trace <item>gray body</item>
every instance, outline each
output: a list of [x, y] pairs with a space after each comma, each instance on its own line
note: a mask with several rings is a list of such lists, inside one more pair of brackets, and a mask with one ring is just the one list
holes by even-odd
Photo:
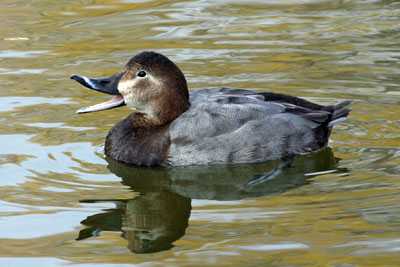
[[[302, 114], [294, 114], [287, 111], [294, 108], [293, 104], [265, 101], [264, 96], [255, 91], [230, 88], [205, 88], [196, 90], [190, 93], [190, 99], [191, 107], [171, 123], [169, 130], [171, 141], [168, 160], [168, 164], [173, 165], [245, 163], [272, 160], [316, 150], [314, 130], [322, 124], [311, 120]], [[319, 118], [329, 118], [326, 111], [312, 111]]]

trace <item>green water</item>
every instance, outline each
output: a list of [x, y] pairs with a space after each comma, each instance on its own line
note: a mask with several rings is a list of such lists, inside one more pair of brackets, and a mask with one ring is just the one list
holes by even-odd
[[[68, 1], [20, 1], [4, 0], [0, 5], [0, 266], [54, 266], [63, 265], [118, 266], [135, 264], [154, 265], [330, 266], [398, 266], [400, 258], [400, 5], [397, 1], [364, 1], [360, 0], [324, 1], [285, 0], [281, 1], [123, 1], [94, 0]], [[76, 109], [108, 100], [108, 96], [88, 90], [68, 78], [74, 73], [91, 77], [106, 77], [118, 72], [130, 57], [144, 50], [153, 50], [164, 54], [176, 62], [185, 74], [191, 89], [212, 86], [227, 86], [292, 94], [322, 104], [334, 103], [347, 99], [354, 100], [350, 117], [334, 129], [329, 148], [316, 153], [296, 158], [292, 168], [286, 169], [274, 179], [246, 188], [248, 181], [279, 166], [280, 162], [235, 166], [167, 170], [159, 169], [128, 168], [103, 157], [102, 147], [106, 134], [112, 126], [131, 112], [128, 107], [76, 116]]]

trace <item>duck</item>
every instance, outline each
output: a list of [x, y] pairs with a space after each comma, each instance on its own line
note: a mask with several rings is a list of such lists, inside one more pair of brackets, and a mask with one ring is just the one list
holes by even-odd
[[105, 139], [104, 152], [109, 158], [130, 165], [155, 166], [176, 166], [256, 163], [287, 158], [319, 150], [327, 146], [333, 126], [346, 119], [352, 109], [346, 107], [352, 102], [348, 100], [332, 105], [320, 105], [301, 98], [285, 94], [272, 92], [262, 92], [246, 89], [223, 87], [200, 88], [189, 92], [185, 76], [176, 64], [162, 54], [151, 51], [144, 51], [131, 58], [121, 71], [111, 77], [96, 79], [73, 74], [70, 78], [90, 89], [112, 95], [112, 100], [80, 109], [75, 112], [80, 114], [120, 107], [126, 105], [135, 111], [113, 126]]

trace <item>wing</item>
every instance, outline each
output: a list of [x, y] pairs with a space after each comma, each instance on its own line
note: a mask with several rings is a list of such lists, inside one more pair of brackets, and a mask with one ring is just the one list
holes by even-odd
[[229, 88], [207, 88], [194, 91], [190, 94], [191, 108], [170, 124], [171, 143], [169, 161], [175, 165], [197, 164], [236, 163], [255, 162], [276, 159], [296, 154], [312, 151], [323, 146], [320, 141], [315, 138], [315, 130], [329, 119], [328, 112], [319, 110], [315, 111], [288, 103], [266, 101], [263, 95], [254, 91]]

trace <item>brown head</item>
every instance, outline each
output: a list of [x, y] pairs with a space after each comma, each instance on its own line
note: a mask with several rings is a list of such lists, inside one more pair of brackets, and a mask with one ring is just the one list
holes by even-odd
[[144, 118], [151, 124], [156, 125], [163, 125], [170, 122], [179, 116], [189, 108], [189, 94], [185, 77], [178, 67], [166, 57], [160, 54], [153, 52], [143, 52], [130, 59], [121, 72], [108, 78], [102, 79], [92, 79], [82, 76], [73, 75], [72, 78], [89, 88], [116, 96], [108, 102], [78, 110], [77, 113], [83, 113], [107, 109], [125, 104], [142, 113]]

